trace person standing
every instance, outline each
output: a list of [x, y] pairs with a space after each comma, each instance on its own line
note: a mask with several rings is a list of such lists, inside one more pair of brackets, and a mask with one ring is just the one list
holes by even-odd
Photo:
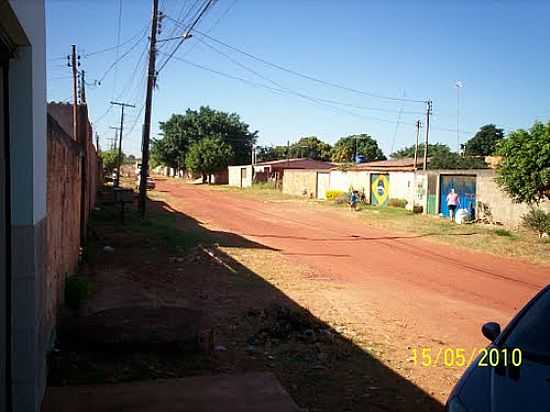
[[454, 188], [453, 187], [449, 193], [448, 192], [447, 199], [447, 204], [450, 216], [450, 220], [452, 224], [453, 223], [455, 222], [455, 217], [457, 208], [460, 202], [459, 203], [459, 198], [457, 193], [456, 193]]
[[350, 205], [350, 210], [353, 211], [357, 211], [357, 204], [359, 200], [358, 192], [355, 190], [354, 189], [351, 193], [349, 205]]

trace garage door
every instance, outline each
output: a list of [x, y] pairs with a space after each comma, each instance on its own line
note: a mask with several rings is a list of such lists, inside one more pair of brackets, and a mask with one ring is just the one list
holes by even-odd
[[389, 198], [389, 186], [390, 182], [389, 179], [389, 175], [385, 174], [371, 174], [371, 204], [377, 206], [386, 206], [388, 202]]
[[317, 199], [325, 199], [326, 197], [326, 192], [329, 188], [330, 182], [330, 173], [326, 173], [321, 172], [317, 173]]
[[449, 192], [454, 188], [459, 197], [459, 208], [465, 208], [469, 210], [475, 210], [476, 194], [476, 176], [466, 176], [440, 175], [440, 212], [445, 216], [449, 216], [449, 212], [446, 199]]

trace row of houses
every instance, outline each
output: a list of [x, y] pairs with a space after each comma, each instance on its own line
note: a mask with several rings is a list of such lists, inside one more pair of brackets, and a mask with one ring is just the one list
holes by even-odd
[[[240, 187], [249, 187], [255, 182], [273, 179], [281, 182], [283, 193], [296, 196], [303, 196], [320, 200], [325, 200], [327, 191], [334, 190], [348, 193], [354, 189], [362, 193], [370, 204], [383, 207], [388, 205], [391, 199], [406, 200], [406, 208], [430, 215], [449, 216], [446, 197], [452, 188], [458, 193], [461, 207], [469, 210], [477, 217], [487, 222], [497, 223], [512, 227], [516, 227], [521, 224], [521, 218], [529, 209], [528, 205], [514, 203], [510, 197], [499, 188], [495, 180], [496, 176], [496, 169], [434, 170], [418, 170], [413, 159], [386, 160], [359, 164], [345, 169], [332, 163], [303, 159], [291, 159], [240, 166], [232, 166], [228, 167], [229, 185]], [[542, 206], [550, 211], [550, 204], [546, 203]]]

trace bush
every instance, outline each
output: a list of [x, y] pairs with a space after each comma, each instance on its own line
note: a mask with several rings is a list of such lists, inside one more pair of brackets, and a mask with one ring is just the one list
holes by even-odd
[[405, 208], [408, 202], [404, 199], [391, 198], [390, 200], [389, 198], [388, 204], [390, 207]]
[[65, 304], [70, 308], [74, 310], [78, 310], [85, 299], [89, 296], [91, 292], [91, 288], [89, 280], [86, 278], [78, 275], [74, 275], [67, 278], [65, 284]]
[[335, 200], [339, 199], [344, 198], [346, 197], [346, 193], [342, 191], [338, 190], [327, 190], [325, 194], [326, 199], [329, 200]]
[[513, 234], [509, 231], [505, 229], [496, 229], [494, 233], [498, 236], [507, 237], [513, 237]]
[[537, 233], [539, 238], [542, 238], [543, 234], [550, 232], [550, 213], [547, 213], [541, 209], [532, 208], [528, 213], [522, 216], [523, 225], [529, 229]]

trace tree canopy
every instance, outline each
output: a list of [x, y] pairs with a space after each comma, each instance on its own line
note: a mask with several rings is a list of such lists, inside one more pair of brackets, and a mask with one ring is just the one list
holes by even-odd
[[325, 143], [315, 136], [308, 137], [302, 137], [295, 143], [290, 146], [290, 157], [293, 158], [309, 158], [309, 159], [326, 161], [330, 160], [331, 148], [330, 144]]
[[193, 172], [202, 174], [203, 182], [208, 178], [210, 184], [210, 175], [227, 167], [229, 160], [233, 155], [233, 151], [230, 145], [219, 138], [210, 137], [206, 137], [191, 144], [187, 153], [185, 163], [187, 169]]
[[261, 146], [257, 147], [256, 156], [257, 154], [257, 161], [260, 162], [270, 161], [277, 160], [285, 159], [287, 156], [288, 146]]
[[520, 129], [511, 133], [497, 145], [497, 155], [502, 156], [502, 161], [497, 169], [497, 182], [517, 203], [524, 202], [531, 204], [538, 204], [545, 199], [550, 199], [550, 122], [544, 124], [537, 121], [528, 131]]
[[503, 129], [497, 127], [493, 124], [488, 124], [481, 127], [479, 131], [469, 140], [464, 145], [464, 156], [490, 156], [495, 153], [498, 142], [504, 138], [504, 134]]
[[232, 148], [232, 155], [228, 160], [228, 164], [239, 164], [250, 163], [252, 147], [257, 137], [257, 131], [251, 132], [248, 124], [244, 123], [236, 113], [228, 113], [212, 109], [207, 106], [201, 106], [198, 111], [189, 109], [183, 114], [173, 114], [170, 119], [164, 122], [160, 122], [161, 138], [152, 140], [152, 157], [159, 163], [176, 168], [185, 168], [187, 154], [193, 144], [207, 138], [227, 143]]
[[112, 150], [98, 152], [102, 161], [103, 167], [107, 173], [112, 173], [118, 166], [118, 160], [119, 162], [118, 153], [118, 149], [110, 149]]
[[355, 152], [358, 155], [363, 155], [367, 161], [384, 160], [386, 159], [382, 151], [379, 147], [376, 140], [367, 134], [360, 134], [340, 138], [331, 150], [331, 160], [334, 162], [350, 162], [354, 161], [353, 156]]
[[[430, 160], [428, 167], [430, 169], [467, 169], [486, 168], [487, 166], [484, 160], [471, 157], [461, 157], [458, 153], [452, 152], [448, 145], [438, 143], [428, 145], [428, 152]], [[392, 159], [414, 158], [415, 149], [415, 145], [414, 145], [398, 150], [390, 155]], [[418, 163], [422, 164], [424, 152], [424, 144], [419, 144], [418, 155]]]

